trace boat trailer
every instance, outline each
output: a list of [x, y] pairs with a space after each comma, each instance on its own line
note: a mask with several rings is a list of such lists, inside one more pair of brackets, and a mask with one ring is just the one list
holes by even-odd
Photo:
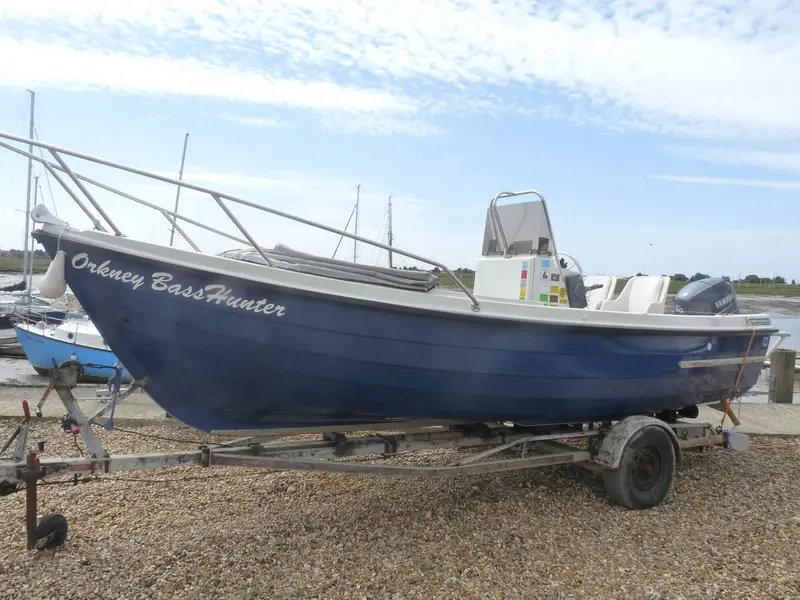
[[[61, 513], [50, 513], [37, 522], [37, 482], [56, 475], [71, 475], [74, 486], [81, 482], [79, 476], [194, 465], [259, 468], [273, 470], [296, 470], [398, 477], [439, 477], [486, 474], [553, 465], [575, 464], [602, 473], [607, 496], [614, 502], [630, 509], [645, 509], [658, 505], [667, 496], [684, 450], [706, 448], [717, 445], [737, 450], [746, 450], [748, 443], [745, 435], [705, 423], [669, 422], [650, 416], [630, 416], [619, 421], [544, 427], [521, 427], [512, 423], [448, 425], [398, 433], [351, 436], [331, 431], [318, 440], [274, 441], [276, 434], [237, 438], [225, 443], [200, 445], [192, 451], [127, 454], [108, 454], [91, 425], [113, 427], [111, 421], [101, 422], [102, 418], [147, 382], [134, 382], [126, 391], [113, 393], [111, 401], [87, 418], [72, 393], [82, 370], [81, 364], [71, 360], [50, 372], [50, 383], [32, 415], [27, 401], [23, 401], [23, 420], [0, 450], [0, 456], [14, 444], [13, 454], [7, 459], [0, 459], [0, 495], [26, 490], [26, 522], [28, 550], [60, 546], [67, 538], [68, 522]], [[32, 419], [41, 416], [41, 409], [50, 391], [54, 389], [68, 412], [61, 421], [64, 430], [81, 437], [89, 452], [86, 456], [70, 458], [42, 458], [43, 444], [39, 442], [38, 452], [28, 450], [28, 435]], [[436, 448], [473, 449], [475, 453], [443, 466], [412, 466], [340, 460], [346, 457], [390, 458], [403, 453]], [[521, 452], [512, 458], [500, 454], [514, 449]], [[584, 442], [582, 449], [569, 443]]]

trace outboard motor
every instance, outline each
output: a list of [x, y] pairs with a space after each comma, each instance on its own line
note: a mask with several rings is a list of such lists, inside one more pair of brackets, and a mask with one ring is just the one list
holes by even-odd
[[690, 283], [679, 290], [675, 297], [675, 306], [674, 310], [676, 314], [699, 315], [711, 315], [740, 314], [740, 309], [733, 285], [729, 282], [719, 277], [700, 279]]

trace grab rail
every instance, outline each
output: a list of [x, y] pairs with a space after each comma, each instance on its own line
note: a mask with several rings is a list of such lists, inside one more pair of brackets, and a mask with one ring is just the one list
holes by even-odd
[[770, 341], [769, 345], [765, 354], [765, 358], [769, 358], [774, 351], [778, 349], [785, 339], [791, 336], [790, 332], [780, 331], [770, 336], [776, 338], [775, 342]]
[[495, 234], [498, 235], [502, 243], [504, 258], [508, 257], [508, 245], [505, 233], [499, 218], [499, 214], [497, 210], [497, 200], [531, 194], [538, 197], [542, 203], [544, 210], [546, 220], [550, 234], [550, 240], [553, 245], [553, 255], [558, 256], [557, 249], [546, 201], [543, 195], [535, 190], [526, 190], [518, 192], [500, 192], [493, 197], [490, 203], [490, 217]]
[[[52, 162], [9, 144], [0, 142], [0, 147], [37, 161], [47, 170], [90, 219], [96, 229], [106, 232], [102, 224], [56, 171], [65, 173], [93, 206], [118, 237], [123, 235], [121, 231], [102, 208], [83, 183], [89, 183], [160, 212], [176, 229], [196, 252], [201, 250], [175, 222], [180, 219], [228, 238], [252, 246], [265, 261], [268, 266], [272, 265], [264, 250], [234, 215], [224, 201], [229, 201], [346, 237], [437, 267], [446, 273], [470, 300], [474, 311], [480, 311], [480, 303], [459, 278], [445, 265], [434, 260], [319, 223], [212, 189], [110, 161], [50, 144], [0, 131], [0, 138], [47, 150], [57, 162]], [[212, 197], [247, 240], [241, 239], [135, 197], [107, 185], [101, 184], [74, 172], [66, 163], [61, 155], [65, 155], [206, 194]]]

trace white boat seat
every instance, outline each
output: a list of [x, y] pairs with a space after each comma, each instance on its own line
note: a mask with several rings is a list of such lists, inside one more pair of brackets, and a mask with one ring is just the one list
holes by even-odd
[[605, 300], [600, 306], [600, 310], [635, 313], [663, 313], [671, 277], [665, 276], [635, 276], [628, 279], [625, 286], [617, 298]]
[[602, 285], [603, 287], [588, 291], [586, 295], [587, 304], [587, 308], [593, 310], [598, 310], [604, 301], [614, 298], [617, 282], [617, 277], [609, 276], [589, 276], [584, 278], [584, 284], [586, 288], [596, 285]]

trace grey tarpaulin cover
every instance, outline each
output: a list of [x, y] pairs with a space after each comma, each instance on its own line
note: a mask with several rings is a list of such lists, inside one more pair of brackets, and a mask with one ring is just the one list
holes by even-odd
[[[439, 280], [434, 274], [424, 271], [402, 270], [385, 267], [366, 265], [322, 257], [294, 250], [282, 244], [278, 244], [271, 250], [263, 249], [273, 267], [325, 277], [420, 291], [428, 291], [439, 284]], [[264, 259], [256, 250], [249, 248], [225, 251], [219, 255], [222, 257], [265, 265]]]

